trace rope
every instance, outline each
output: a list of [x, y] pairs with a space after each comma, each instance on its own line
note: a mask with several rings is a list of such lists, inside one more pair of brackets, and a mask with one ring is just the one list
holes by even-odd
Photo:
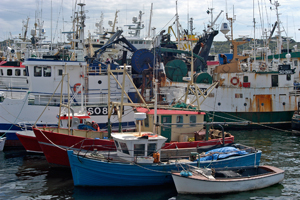
[[[85, 138], [82, 140], [67, 148], [63, 148], [56, 144], [52, 141], [39, 129], [36, 130], [39, 130], [42, 135], [52, 144], [56, 147], [62, 150], [66, 151], [72, 148], [77, 145], [77, 144], [82, 143], [81, 148], [80, 146], [80, 150], [84, 148], [86, 146], [83, 146], [84, 141], [87, 140], [92, 140], [89, 138]], [[100, 147], [110, 149], [112, 150], [113, 148], [106, 147], [102, 145], [96, 145], [98, 146], [102, 146]], [[96, 146], [94, 145], [88, 145], [91, 146]], [[95, 141], [95, 139], [91, 139], [94, 141]]]
[[[18, 117], [9, 112], [1, 103], [0, 105], [8, 114], [9, 114], [14, 117], [18, 119]], [[13, 123], [9, 121], [8, 120], [1, 116], [0, 115], [1, 118], [8, 122]], [[28, 121], [27, 121], [28, 123], [30, 122]], [[25, 94], [25, 96], [24, 99], [26, 96]], [[24, 119], [19, 119], [22, 120]]]
[[14, 123], [12, 123], [12, 124], [8, 130], [2, 135], [1, 134], [0, 138], [3, 138], [6, 134], [6, 132], [7, 134], [9, 130], [10, 132], [11, 128], [15, 125], [15, 123], [20, 115], [24, 107], [26, 101], [28, 97], [29, 92], [28, 92], [24, 99], [24, 102], [17, 117], [15, 119]]
[[48, 102], [44, 109], [40, 115], [37, 119], [34, 125], [35, 127], [36, 125], [36, 124], [40, 118], [41, 117], [48, 106], [56, 91], [62, 82], [63, 80], [60, 81], [60, 82], [53, 93]]
[[[171, 17], [171, 20], [168, 22], [167, 22], [165, 26], [161, 28], [161, 30], [157, 33], [159, 33], [172, 21], [176, 16], [175, 14], [172, 19]], [[160, 34], [155, 35], [158, 36]]]

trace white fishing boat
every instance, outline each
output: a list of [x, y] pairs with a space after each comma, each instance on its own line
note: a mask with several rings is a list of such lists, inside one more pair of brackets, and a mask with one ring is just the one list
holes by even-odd
[[202, 169], [193, 167], [192, 172], [186, 171], [176, 172], [172, 173], [172, 177], [174, 181], [177, 192], [181, 194], [216, 194], [238, 192], [260, 189], [276, 184], [280, 182], [284, 179], [284, 171], [278, 168], [271, 166], [259, 166], [255, 167], [241, 167], [221, 169]]
[[[210, 69], [206, 72], [201, 72], [197, 73], [192, 77], [199, 88], [194, 91], [189, 93], [188, 99], [192, 104], [198, 101], [205, 101], [201, 105], [201, 110], [208, 111], [213, 120], [217, 122], [235, 122], [245, 120], [250, 121], [249, 126], [260, 128], [268, 126], [290, 126], [292, 115], [297, 108], [298, 100], [298, 94], [294, 90], [294, 82], [295, 70], [289, 61], [284, 63], [278, 62], [267, 63], [261, 61], [255, 62], [248, 56], [239, 56], [237, 50], [238, 45], [246, 43], [246, 41], [237, 41], [233, 40], [232, 25], [232, 18], [227, 18], [231, 23], [231, 35], [226, 37], [231, 41], [233, 48], [233, 57], [231, 60], [224, 58], [222, 59], [223, 63]], [[166, 80], [161, 81], [160, 89], [161, 93], [165, 94], [165, 99], [170, 102], [174, 99], [188, 101], [182, 98], [187, 91], [188, 84], [183, 81], [190, 81], [183, 73], [179, 74], [174, 70], [173, 75]], [[197, 94], [206, 93], [209, 86], [206, 82], [217, 82], [220, 84], [210, 94], [204, 97], [198, 97]], [[183, 62], [179, 63], [177, 59], [172, 67], [179, 71], [184, 72], [189, 75], [188, 68]], [[220, 30], [228, 33], [229, 27], [227, 24], [227, 30]], [[236, 128], [242, 127], [240, 126], [233, 126]], [[168, 67], [165, 72], [168, 73]]]
[[[22, 123], [27, 125], [48, 126], [57, 126], [57, 120], [55, 117], [59, 112], [59, 105], [62, 103], [70, 102], [74, 112], [78, 112], [84, 108], [90, 115], [92, 121], [98, 122], [102, 130], [107, 128], [107, 117], [108, 113], [107, 98], [109, 88], [111, 92], [110, 99], [117, 102], [121, 100], [121, 90], [116, 81], [123, 82], [123, 70], [112, 75], [109, 78], [107, 68], [100, 65], [88, 65], [84, 58], [84, 29], [85, 25], [84, 4], [79, 3], [79, 8], [82, 16], [78, 16], [78, 22], [79, 32], [74, 33], [81, 36], [76, 40], [71, 39], [72, 45], [72, 49], [62, 48], [54, 59], [27, 58], [23, 64], [28, 69], [29, 91], [25, 93], [19, 98], [11, 98], [4, 94], [0, 97], [0, 112], [2, 117], [0, 120], [0, 132], [6, 132], [7, 141], [18, 139], [14, 132], [23, 130], [17, 124]], [[124, 106], [122, 122], [123, 127], [135, 126], [133, 119], [133, 112], [130, 106]], [[117, 114], [113, 113], [111, 120], [112, 126], [119, 126]], [[131, 90], [131, 83], [127, 77], [125, 77], [125, 91]], [[126, 66], [127, 73], [131, 75], [131, 66]], [[69, 74], [69, 82], [67, 76], [62, 80], [62, 74]], [[68, 98], [68, 92], [72, 98]], [[124, 102], [128, 98], [124, 97]]]

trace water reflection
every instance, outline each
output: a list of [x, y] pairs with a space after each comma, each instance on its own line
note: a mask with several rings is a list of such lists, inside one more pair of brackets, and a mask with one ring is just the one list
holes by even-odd
[[230, 131], [235, 137], [236, 142], [250, 146], [254, 146], [258, 149], [262, 150], [261, 164], [266, 165], [272, 165], [281, 168], [285, 171], [285, 178], [283, 182], [268, 188], [252, 191], [239, 193], [218, 195], [178, 195], [174, 186], [162, 187], [142, 187], [96, 188], [74, 187], [70, 169], [66, 169], [50, 168], [44, 156], [38, 155], [29, 155], [23, 150], [12, 150], [0, 152], [0, 199], [101, 199], [128, 199], [132, 200], [149, 199], [175, 199], [181, 200], [200, 199], [300, 199], [299, 187], [300, 183], [300, 169], [299, 165], [300, 161], [300, 137], [284, 132], [271, 130], [250, 130], [248, 131]]
[[108, 187], [110, 188], [100, 187], [89, 188], [81, 187], [75, 187], [73, 197], [76, 199], [82, 199], [97, 200], [101, 199], [110, 200], [120, 199], [125, 200], [133, 200], [131, 199], [145, 200], [149, 199], [154, 200], [165, 200], [177, 194], [176, 190], [174, 186], [170, 186], [166, 187], [162, 186], [158, 186], [156, 187]]

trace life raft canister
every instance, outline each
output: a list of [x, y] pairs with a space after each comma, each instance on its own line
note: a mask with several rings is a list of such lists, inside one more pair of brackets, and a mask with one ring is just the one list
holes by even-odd
[[[73, 90], [76, 94], [77, 88], [78, 87], [82, 86], [81, 85], [80, 83], [76, 83], [73, 87]], [[80, 94], [82, 92], [80, 91], [77, 93]], [[82, 91], [84, 88], [85, 87], [82, 87]]]
[[239, 83], [239, 79], [236, 77], [232, 77], [230, 82], [231, 82], [232, 85], [237, 85]]
[[143, 134], [142, 135], [142, 136], [155, 137], [157, 137], [157, 134], [149, 133], [145, 133]]

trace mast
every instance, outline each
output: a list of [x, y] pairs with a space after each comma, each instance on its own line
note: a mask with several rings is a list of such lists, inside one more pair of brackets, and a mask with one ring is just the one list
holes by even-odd
[[278, 8], [280, 5], [278, 1], [276, 1], [273, 3], [270, 1], [271, 4], [275, 6], [277, 19], [277, 31], [278, 29], [277, 33], [278, 33], [277, 37], [277, 41], [276, 54], [281, 54], [282, 42], [281, 31], [282, 33], [280, 26], [280, 22], [281, 24], [279, 17]]
[[86, 16], [85, 15], [85, 10], [84, 12], [83, 7], [86, 5], [83, 3], [78, 3], [78, 4], [80, 7], [80, 11], [79, 24], [80, 22], [79, 38], [78, 49], [81, 50], [85, 49], [84, 48], [84, 30], [85, 24], [84, 24]]
[[254, 64], [256, 64], [256, 43], [255, 39], [256, 41], [255, 34], [255, 26], [256, 22], [254, 16], [254, 0], [253, 1], [253, 22], [254, 26], [253, 24], [254, 30], [254, 37], [253, 52], [254, 60]]
[[151, 25], [152, 17], [153, 3], [151, 3], [150, 17], [149, 22], [148, 35], [149, 39], [151, 35], [151, 33], [150, 35], [151, 31]]
[[51, 1], [51, 55], [52, 53], [52, 38], [53, 40], [52, 33], [52, 0]]
[[177, 36], [178, 44], [177, 49], [180, 49], [180, 34], [179, 25], [180, 27], [179, 22], [179, 18], [178, 11], [177, 0], [176, 1], [176, 18], [177, 32]]

